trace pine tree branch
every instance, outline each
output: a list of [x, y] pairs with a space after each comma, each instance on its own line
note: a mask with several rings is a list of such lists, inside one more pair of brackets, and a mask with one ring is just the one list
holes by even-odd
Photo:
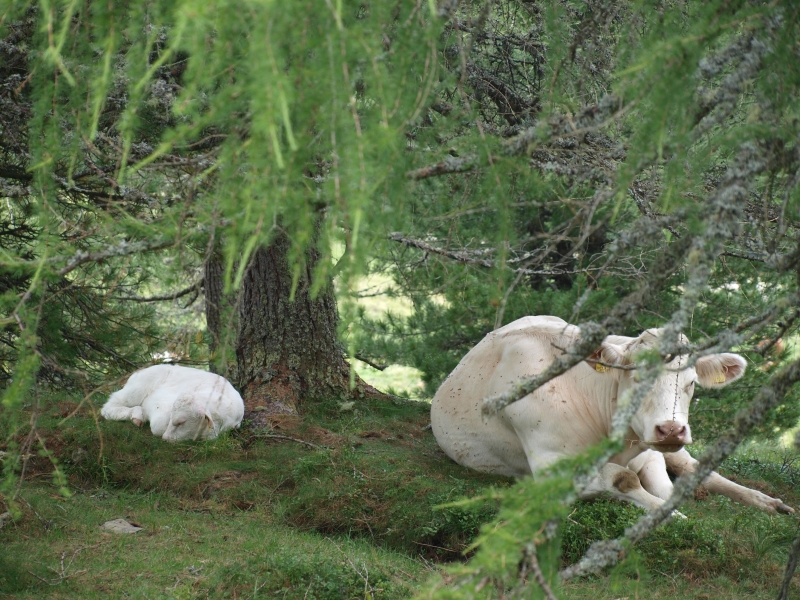
[[383, 364], [379, 364], [374, 362], [367, 357], [361, 354], [357, 353], [352, 357], [362, 362], [379, 371], [383, 371], [387, 369], [390, 365]]
[[58, 271], [58, 276], [64, 276], [79, 266], [88, 262], [99, 262], [111, 257], [122, 256], [166, 248], [175, 244], [175, 241], [171, 239], [156, 239], [156, 240], [136, 242], [129, 242], [125, 240], [115, 245], [107, 246], [104, 250], [96, 252], [88, 252], [80, 251], [73, 255], [67, 262], [65, 266]]
[[[586, 107], [575, 117], [568, 115], [556, 117], [548, 122], [541, 121], [505, 142], [505, 147], [508, 154], [515, 155], [529, 153], [532, 145], [542, 146], [557, 140], [572, 137], [579, 137], [598, 130], [627, 112], [633, 105], [621, 106], [619, 99], [613, 95], [607, 95], [595, 106]], [[435, 164], [407, 172], [406, 176], [411, 179], [418, 180], [447, 174], [464, 172], [476, 168], [479, 159], [475, 154], [462, 157], [447, 157]], [[550, 135], [544, 140], [540, 140], [543, 129], [549, 129]]]
[[406, 237], [402, 233], [396, 232], [388, 235], [389, 239], [400, 243], [407, 246], [412, 247], [431, 253], [447, 257], [457, 262], [476, 265], [488, 268], [492, 268], [495, 264], [493, 260], [489, 259], [482, 259], [472, 256], [466, 252], [456, 252], [443, 249], [435, 246], [424, 241]]
[[204, 284], [204, 278], [201, 278], [190, 286], [184, 289], [174, 293], [165, 295], [148, 297], [130, 296], [111, 296], [110, 299], [146, 303], [152, 302], [171, 301], [180, 298], [198, 290]]
[[[416, 248], [428, 253], [446, 257], [459, 263], [477, 266], [490, 269], [500, 266], [495, 260], [480, 257], [495, 249], [477, 250], [466, 250], [454, 251], [438, 247], [425, 241], [405, 236], [401, 233], [397, 232], [388, 235], [389, 239], [400, 243], [406, 246]], [[588, 267], [576, 269], [534, 269], [523, 267], [509, 269], [513, 273], [525, 275], [547, 276], [571, 275], [602, 272], [608, 270], [608, 266]], [[520, 256], [509, 258], [503, 264], [507, 267], [528, 260], [532, 257], [532, 253], [520, 252]], [[635, 271], [633, 267], [629, 270], [620, 272], [621, 277]]]
[[[578, 137], [597, 130], [624, 115], [635, 103], [623, 105], [620, 99], [612, 94], [607, 94], [595, 105], [584, 108], [577, 116], [565, 115], [554, 118], [548, 122], [540, 121], [505, 143], [505, 147], [508, 154], [515, 155], [530, 153], [532, 147], [543, 145], [557, 139], [568, 137]], [[549, 129], [549, 135], [542, 141], [542, 132]]]

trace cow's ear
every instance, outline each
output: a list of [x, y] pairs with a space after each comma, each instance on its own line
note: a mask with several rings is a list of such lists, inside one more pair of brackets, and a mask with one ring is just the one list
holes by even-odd
[[212, 418], [208, 411], [203, 407], [201, 407], [196, 404], [195, 407], [199, 415], [203, 420], [206, 427], [214, 428], [214, 423]]
[[[600, 347], [587, 358], [588, 363], [599, 372], [603, 373], [612, 370], [607, 365], [615, 365], [626, 366], [631, 364], [624, 347], [607, 342], [603, 342]], [[606, 364], [599, 364], [601, 362]]]
[[730, 353], [723, 353], [700, 357], [697, 361], [695, 367], [699, 385], [704, 388], [721, 388], [738, 379], [744, 374], [746, 367], [746, 362], [744, 358], [739, 355]]

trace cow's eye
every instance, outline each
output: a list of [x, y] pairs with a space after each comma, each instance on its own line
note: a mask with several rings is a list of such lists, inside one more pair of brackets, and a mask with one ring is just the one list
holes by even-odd
[[687, 393], [691, 393], [693, 390], [695, 381], [692, 381], [684, 388]]
[[184, 424], [186, 422], [184, 421], [180, 421], [182, 422], [177, 422], [173, 424], [176, 427], [178, 427]]

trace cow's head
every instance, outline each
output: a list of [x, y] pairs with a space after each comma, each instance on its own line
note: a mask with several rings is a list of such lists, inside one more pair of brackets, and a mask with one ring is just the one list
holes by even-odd
[[[704, 356], [697, 359], [694, 367], [688, 367], [688, 356], [680, 355], [669, 360], [664, 371], [657, 379], [629, 424], [640, 440], [658, 451], [673, 452], [692, 442], [688, 420], [689, 408], [695, 385], [705, 388], [721, 388], [741, 377], [746, 369], [746, 360], [737, 354], [725, 353]], [[638, 338], [622, 344], [604, 341], [601, 346], [590, 358], [604, 363], [631, 367], [633, 354], [656, 346], [662, 330], [650, 329], [641, 334]], [[636, 370], [606, 369], [598, 366], [597, 371], [619, 379], [618, 396], [633, 385]], [[681, 335], [681, 343], [685, 345], [689, 341]]]
[[213, 437], [214, 429], [214, 424], [211, 416], [203, 405], [190, 396], [179, 396], [174, 403], [171, 414], [170, 422], [162, 437], [166, 441], [172, 442], [183, 441], [193, 441]]

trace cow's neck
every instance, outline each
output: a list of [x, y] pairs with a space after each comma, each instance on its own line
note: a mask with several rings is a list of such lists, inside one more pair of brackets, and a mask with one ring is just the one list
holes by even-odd
[[[642, 452], [643, 448], [639, 436], [629, 426], [623, 439], [623, 450], [612, 457], [609, 461], [610, 462], [624, 466], [635, 457]], [[612, 433], [612, 424], [613, 416], [616, 412], [618, 407], [617, 402], [619, 391], [619, 383], [617, 382], [613, 388], [613, 393], [610, 400], [611, 406], [609, 411], [612, 417], [607, 424], [607, 430], [609, 437]]]
[[623, 440], [624, 447], [622, 451], [612, 457], [612, 458], [608, 461], [623, 466], [627, 466], [628, 462], [640, 454], [646, 447], [643, 448], [640, 439], [634, 431], [629, 426]]

